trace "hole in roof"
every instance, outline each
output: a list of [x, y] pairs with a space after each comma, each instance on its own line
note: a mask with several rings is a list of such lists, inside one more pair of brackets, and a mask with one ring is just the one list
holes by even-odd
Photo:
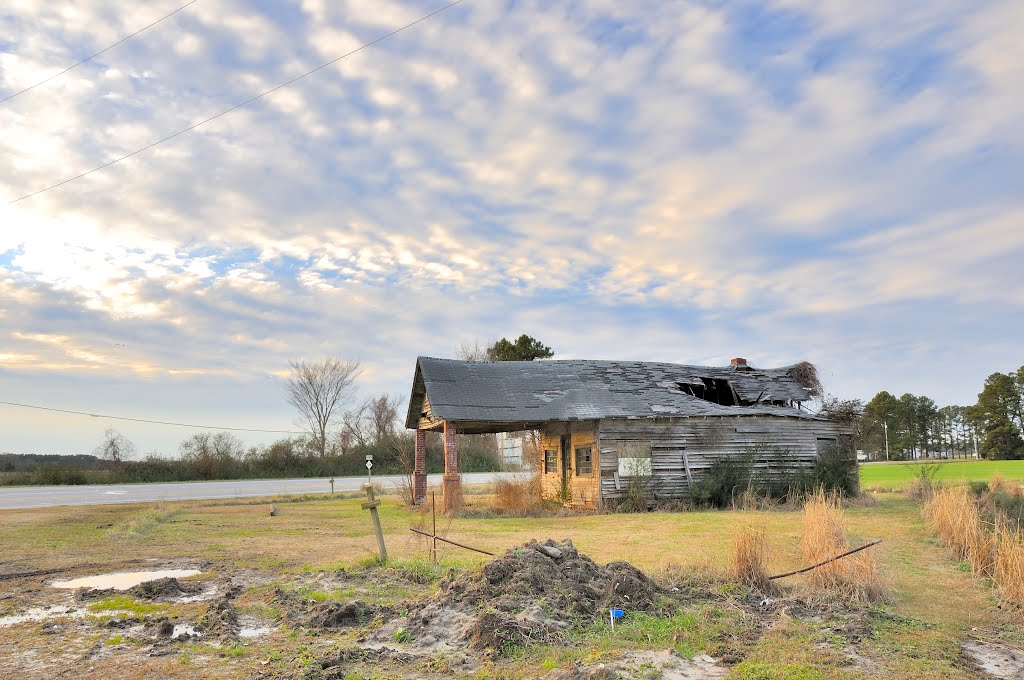
[[724, 406], [737, 406], [735, 393], [729, 381], [725, 379], [701, 377], [699, 385], [696, 381], [690, 383], [682, 382], [676, 383], [683, 392], [695, 397]]

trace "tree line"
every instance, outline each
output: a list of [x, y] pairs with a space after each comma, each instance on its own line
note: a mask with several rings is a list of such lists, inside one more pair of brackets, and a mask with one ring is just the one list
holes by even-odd
[[858, 447], [875, 460], [906, 460], [922, 458], [968, 458], [976, 455], [989, 459], [1024, 459], [1024, 366], [1012, 373], [994, 373], [987, 378], [976, 402], [971, 405], [950, 405], [939, 407], [932, 398], [906, 393], [897, 397], [887, 391], [881, 391], [865, 404], [857, 400], [825, 399], [823, 410], [833, 416], [837, 413], [856, 426]]
[[[325, 455], [321, 455], [319, 444], [309, 437], [284, 438], [266, 445], [247, 445], [231, 432], [199, 432], [180, 442], [178, 456], [172, 458], [153, 453], [136, 458], [132, 443], [115, 430], [108, 430], [96, 454], [64, 457], [3, 454], [0, 458], [0, 485], [133, 483], [208, 480], [357, 476], [366, 474], [365, 455], [374, 455], [374, 474], [405, 474], [412, 466], [414, 441], [411, 433], [396, 432], [386, 439], [366, 431], [350, 432], [354, 440], [345, 446], [339, 442], [346, 436], [341, 433], [334, 437]], [[485, 439], [467, 437], [460, 444], [460, 472], [482, 472], [499, 470], [500, 466], [495, 444]], [[433, 434], [427, 439], [426, 464], [428, 473], [443, 472], [443, 452], [439, 435]], [[118, 440], [114, 449], [122, 458], [110, 457], [110, 440]]]
[[[409, 474], [414, 464], [414, 436], [402, 423], [404, 398], [381, 392], [359, 401], [356, 383], [363, 370], [359, 361], [327, 356], [317, 361], [291, 361], [285, 388], [286, 401], [296, 409], [304, 434], [250, 447], [232, 432], [197, 432], [180, 443], [177, 457], [161, 456], [155, 452], [139, 457], [136, 445], [119, 432], [109, 428], [91, 455], [55, 456], [0, 454], [0, 484], [80, 484], [303, 477], [356, 476], [366, 474], [365, 457], [372, 454], [376, 474]], [[485, 346], [464, 344], [457, 352], [460, 358], [495, 361], [521, 361], [553, 357], [552, 349], [528, 335], [511, 340], [502, 338]], [[463, 472], [484, 472], [502, 469], [495, 437], [486, 435], [463, 435], [459, 437], [459, 469]], [[444, 458], [439, 434], [427, 433], [426, 466], [428, 473], [443, 472]]]

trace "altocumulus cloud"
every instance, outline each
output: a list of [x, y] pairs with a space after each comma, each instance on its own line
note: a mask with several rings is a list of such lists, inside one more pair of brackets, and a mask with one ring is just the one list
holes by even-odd
[[[310, 0], [254, 5], [236, 0], [202, 0], [141, 36], [0, 108], [0, 390], [23, 401], [246, 426], [291, 425], [278, 377], [289, 358], [332, 352], [364, 361], [363, 391], [404, 391], [415, 354], [449, 355], [463, 339], [530, 331], [555, 347], [561, 356], [720, 363], [737, 354], [766, 365], [806, 358], [819, 362], [834, 393], [868, 398], [878, 389], [927, 393], [943, 402], [969, 402], [987, 373], [1019, 366], [1024, 299], [1019, 263], [1024, 251], [1024, 43], [1024, 17], [1012, 0], [979, 3], [779, 0], [769, 3], [468, 1], [294, 85], [152, 150], [65, 186], [14, 204], [6, 202], [137, 149], [352, 49], [441, 6], [424, 0]], [[17, 91], [172, 10], [177, 4], [82, 1], [8, 4], [0, 18], [0, 95]], [[81, 451], [93, 447], [106, 423], [23, 415], [5, 408], [3, 449]], [[172, 450], [182, 431], [130, 429], [144, 449]]]

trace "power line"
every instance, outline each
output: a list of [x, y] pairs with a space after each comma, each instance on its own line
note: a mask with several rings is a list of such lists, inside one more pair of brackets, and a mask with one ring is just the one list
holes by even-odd
[[248, 432], [286, 434], [305, 434], [305, 432], [276, 430], [213, 426], [135, 418], [109, 415], [54, 408], [6, 401], [0, 401], [0, 404], [5, 405], [54, 412], [92, 417], [161, 425], [178, 426], [203, 429]]
[[8, 96], [4, 99], [0, 99], [0, 105], [15, 98], [68, 72], [140, 34], [183, 10], [199, 0], [190, 0], [190, 1], [146, 26], [130, 34], [101, 50], [53, 75], [50, 76], [26, 88]]
[[82, 173], [52, 185], [12, 200], [10, 205], [69, 183], [120, 162], [193, 130], [214, 120], [221, 117], [288, 86], [348, 57], [385, 40], [450, 8], [462, 3], [465, 0], [456, 0], [403, 26], [377, 38], [290, 80], [274, 87], [214, 115], [130, 153], [115, 159]]

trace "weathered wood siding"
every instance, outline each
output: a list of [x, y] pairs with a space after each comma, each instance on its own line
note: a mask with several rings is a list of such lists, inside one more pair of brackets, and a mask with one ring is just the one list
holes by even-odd
[[[553, 424], [541, 431], [541, 455], [540, 468], [542, 483], [542, 496], [553, 499], [559, 498], [562, 490], [562, 476], [561, 435], [570, 435], [570, 465], [568, 471], [568, 488], [571, 494], [571, 505], [577, 507], [598, 508], [601, 502], [600, 487], [600, 460], [598, 432], [596, 422], [581, 422], [577, 423]], [[590, 447], [592, 451], [592, 472], [587, 475], [580, 475], [575, 467], [575, 450], [580, 447]], [[553, 450], [557, 452], [555, 470], [549, 473], [545, 471], [543, 455], [546, 450]]]
[[650, 446], [651, 469], [650, 490], [655, 499], [687, 499], [691, 485], [701, 479], [716, 458], [754, 453], [754, 465], [765, 476], [781, 475], [796, 466], [809, 468], [813, 466], [820, 447], [827, 446], [844, 433], [843, 427], [831, 422], [767, 416], [738, 416], [732, 417], [641, 419], [606, 419], [599, 421], [597, 436], [600, 443], [601, 493], [604, 500], [621, 498], [630, 478], [620, 474], [619, 456], [624, 452], [635, 452]]

